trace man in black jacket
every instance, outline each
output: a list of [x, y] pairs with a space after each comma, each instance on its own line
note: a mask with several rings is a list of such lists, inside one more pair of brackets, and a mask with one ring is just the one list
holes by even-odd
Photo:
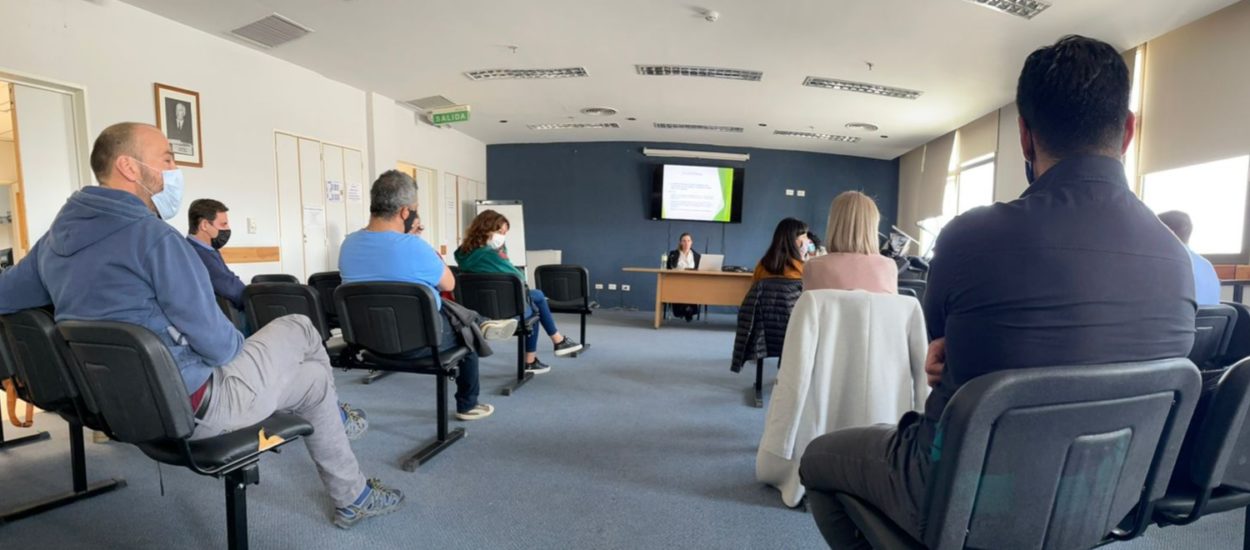
[[932, 389], [923, 414], [907, 413], [898, 424], [840, 430], [813, 440], [804, 453], [800, 471], [818, 527], [832, 548], [868, 548], [832, 494], [845, 492], [870, 502], [918, 540], [925, 534], [925, 485], [943, 452], [936, 429], [945, 405], [961, 385], [978, 376], [1003, 369], [1142, 361], [1186, 356], [1192, 346], [1196, 305], [1187, 250], [1129, 190], [1120, 158], [1132, 139], [1136, 122], [1127, 107], [1130, 88], [1127, 68], [1118, 52], [1106, 43], [1071, 35], [1029, 55], [1018, 81], [1019, 130], [1030, 186], [1018, 200], [975, 209], [952, 220], [940, 234], [931, 266], [924, 310], [931, 343], [925, 369]]

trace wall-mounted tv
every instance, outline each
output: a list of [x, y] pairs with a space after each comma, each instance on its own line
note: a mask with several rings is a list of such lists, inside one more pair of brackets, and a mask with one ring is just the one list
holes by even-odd
[[741, 219], [744, 178], [744, 168], [664, 164], [657, 167], [651, 194], [651, 220], [703, 221], [727, 223], [740, 223]]

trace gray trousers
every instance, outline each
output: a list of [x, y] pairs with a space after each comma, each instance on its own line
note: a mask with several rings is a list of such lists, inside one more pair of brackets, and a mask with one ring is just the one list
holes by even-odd
[[212, 392], [206, 413], [193, 434], [192, 439], [211, 437], [258, 423], [277, 411], [289, 411], [307, 420], [314, 427], [314, 433], [304, 438], [309, 453], [336, 507], [344, 507], [353, 502], [364, 489], [365, 481], [346, 435], [340, 412], [331, 366], [318, 332], [304, 315], [289, 315], [274, 320], [246, 340], [240, 354], [228, 363], [216, 369], [212, 382]]
[[920, 415], [913, 412], [905, 415], [898, 426], [884, 424], [839, 430], [816, 438], [806, 447], [800, 465], [800, 476], [807, 491], [807, 504], [821, 533], [832, 549], [872, 549], [868, 542], [857, 536], [857, 529], [840, 503], [833, 497], [834, 493], [845, 493], [870, 503], [916, 539], [920, 540], [927, 477], [930, 471], [928, 448], [919, 444], [916, 436]]

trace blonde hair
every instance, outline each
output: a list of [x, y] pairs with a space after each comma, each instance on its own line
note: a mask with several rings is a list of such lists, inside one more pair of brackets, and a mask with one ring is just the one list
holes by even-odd
[[878, 238], [878, 227], [880, 220], [880, 213], [873, 199], [857, 191], [848, 191], [837, 196], [831, 204], [827, 224], [826, 245], [829, 253], [879, 254], [880, 250]]

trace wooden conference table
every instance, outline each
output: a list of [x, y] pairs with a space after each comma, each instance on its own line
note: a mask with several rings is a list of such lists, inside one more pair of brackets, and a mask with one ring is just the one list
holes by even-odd
[[740, 306], [752, 284], [752, 273], [722, 272], [626, 267], [622, 271], [637, 273], [655, 273], [657, 277], [656, 304], [654, 323], [655, 329], [660, 327], [665, 303], [679, 303], [734, 306]]

